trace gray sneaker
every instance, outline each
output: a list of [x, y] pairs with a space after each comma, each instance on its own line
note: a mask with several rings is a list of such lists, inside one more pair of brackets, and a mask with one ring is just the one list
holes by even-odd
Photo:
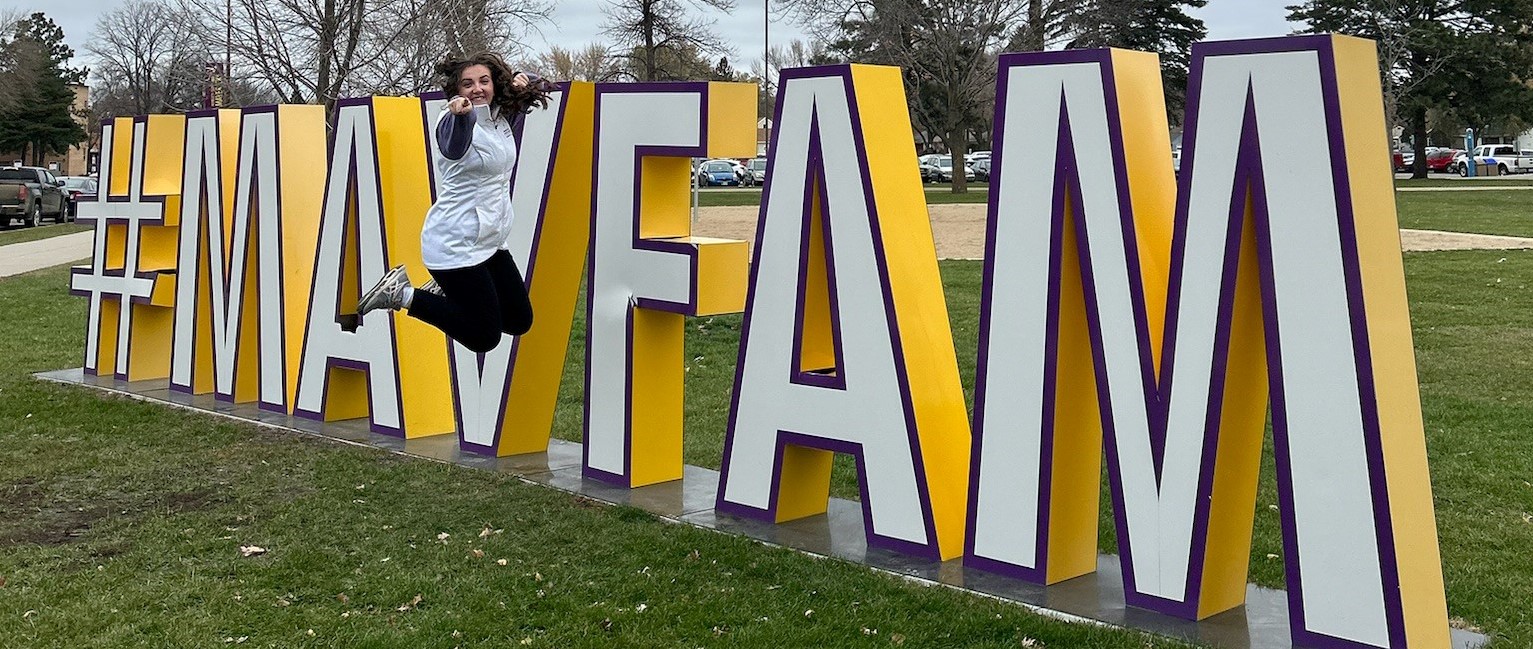
[[374, 287], [362, 295], [358, 302], [357, 309], [357, 316], [361, 317], [374, 310], [382, 308], [393, 310], [403, 308], [404, 302], [405, 288], [411, 285], [404, 265], [400, 265], [387, 272]]
[[426, 283], [414, 290], [430, 293], [440, 297], [444, 297], [445, 293], [435, 279], [431, 279]]

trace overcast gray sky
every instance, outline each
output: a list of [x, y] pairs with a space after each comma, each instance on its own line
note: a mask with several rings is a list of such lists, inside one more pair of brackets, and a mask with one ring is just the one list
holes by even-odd
[[[1210, 41], [1283, 35], [1291, 31], [1284, 6], [1296, 0], [1210, 0], [1207, 7], [1192, 12], [1208, 26]], [[545, 50], [548, 44], [571, 48], [606, 39], [600, 34], [604, 3], [600, 0], [568, 0], [557, 2], [553, 23], [544, 27], [541, 40], [535, 37], [526, 45], [535, 50]], [[0, 0], [0, 11], [19, 9], [30, 11], [42, 10], [64, 29], [67, 42], [79, 52], [99, 17], [122, 4], [122, 0], [69, 0], [61, 4], [55, 0]], [[751, 60], [760, 59], [763, 46], [763, 0], [738, 0], [734, 14], [718, 13], [716, 30], [737, 49], [730, 58], [737, 68], [748, 69]], [[804, 38], [801, 30], [774, 14], [770, 30], [772, 43], [784, 43], [794, 38]]]

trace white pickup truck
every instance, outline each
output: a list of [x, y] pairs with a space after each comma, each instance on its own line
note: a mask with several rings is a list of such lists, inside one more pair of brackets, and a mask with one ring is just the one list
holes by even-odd
[[[1487, 175], [1488, 169], [1494, 167], [1496, 175], [1505, 175], [1513, 173], [1525, 173], [1533, 171], [1533, 151], [1518, 151], [1515, 146], [1507, 144], [1480, 145], [1473, 151], [1474, 161], [1479, 175]], [[1460, 153], [1451, 164], [1449, 171], [1457, 173], [1462, 176], [1467, 176], [1467, 154]]]

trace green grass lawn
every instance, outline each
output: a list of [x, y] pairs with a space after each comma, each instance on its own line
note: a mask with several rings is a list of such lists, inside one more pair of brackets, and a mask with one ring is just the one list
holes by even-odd
[[[1017, 605], [911, 583], [858, 566], [660, 520], [634, 508], [610, 507], [504, 476], [269, 430], [31, 379], [29, 372], [79, 365], [85, 301], [65, 295], [66, 270], [58, 268], [0, 280], [0, 358], [0, 562], [0, 647], [593, 647], [625, 646], [938, 647], [1169, 647], [1181, 644], [1134, 632], [1068, 624], [1033, 616]], [[697, 360], [693, 383], [720, 382], [730, 358]], [[240, 546], [265, 547], [266, 553], [244, 558]], [[580, 425], [566, 416], [560, 428], [566, 434]], [[698, 338], [722, 339], [723, 326]]]
[[89, 230], [91, 226], [79, 225], [73, 223], [55, 224], [51, 222], [36, 228], [27, 228], [17, 225], [0, 231], [0, 245], [4, 245], [48, 238]]
[[1407, 228], [1533, 237], [1533, 190], [1509, 191], [1433, 192], [1397, 192], [1396, 197], [1401, 227]]
[[[84, 301], [65, 295], [62, 268], [0, 280], [0, 320], [11, 333], [0, 347], [0, 519], [0, 636], [24, 646], [208, 646], [245, 638], [254, 646], [517, 646], [527, 638], [533, 646], [1020, 646], [1025, 636], [1049, 647], [1175, 646], [1134, 633], [1064, 625], [1027, 615], [1019, 607], [907, 583], [833, 560], [821, 560], [655, 519], [637, 510], [601, 506], [509, 478], [280, 433], [29, 379], [28, 372], [79, 365]], [[1533, 446], [1525, 423], [1533, 419], [1533, 251], [1410, 253], [1406, 263], [1450, 612], [1510, 647], [1533, 646], [1533, 621], [1524, 603], [1533, 586]], [[685, 455], [687, 463], [718, 468], [737, 347], [739, 315], [689, 320]], [[981, 268], [978, 262], [942, 262], [964, 389], [972, 390]], [[1259, 494], [1250, 578], [1263, 585], [1282, 587], [1281, 545], [1269, 453]], [[555, 436], [580, 439], [581, 349], [572, 345]], [[843, 461], [832, 478], [835, 495], [856, 498], [855, 472]], [[1101, 548], [1113, 549], [1112, 526], [1104, 504]], [[261, 545], [267, 554], [241, 558], [240, 545]]]
[[[729, 188], [699, 192], [698, 205], [702, 207], [759, 205], [763, 191], [758, 188]], [[928, 184], [924, 186], [927, 204], [968, 203], [985, 203], [988, 199], [988, 186], [984, 183], [969, 183], [968, 192], [954, 195], [949, 184]]]
[[[1533, 237], [1533, 190], [1507, 191], [1435, 192], [1398, 192], [1396, 196], [1401, 227], [1409, 228]], [[988, 200], [988, 186], [983, 183], [972, 183], [968, 192], [954, 195], [949, 185], [926, 185], [927, 204], [985, 204]], [[1397, 180], [1396, 187], [1533, 187], [1533, 176], [1526, 178], [1515, 176], [1504, 180], [1458, 181], [1443, 179], [1430, 179], [1422, 181]], [[705, 192], [700, 193], [699, 205], [705, 207], [759, 205], [762, 190], [745, 188]]]
[[1435, 174], [1425, 179], [1396, 179], [1395, 184], [1397, 188], [1469, 187], [1493, 187], [1498, 186], [1533, 187], [1533, 175], [1525, 174], [1502, 176], [1469, 180], [1447, 175]]

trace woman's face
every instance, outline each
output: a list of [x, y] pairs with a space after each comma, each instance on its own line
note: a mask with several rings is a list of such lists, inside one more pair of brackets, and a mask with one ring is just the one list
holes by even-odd
[[458, 94], [470, 100], [471, 104], [480, 105], [489, 104], [494, 95], [494, 89], [491, 73], [486, 65], [476, 64], [467, 67], [462, 72], [458, 81]]

